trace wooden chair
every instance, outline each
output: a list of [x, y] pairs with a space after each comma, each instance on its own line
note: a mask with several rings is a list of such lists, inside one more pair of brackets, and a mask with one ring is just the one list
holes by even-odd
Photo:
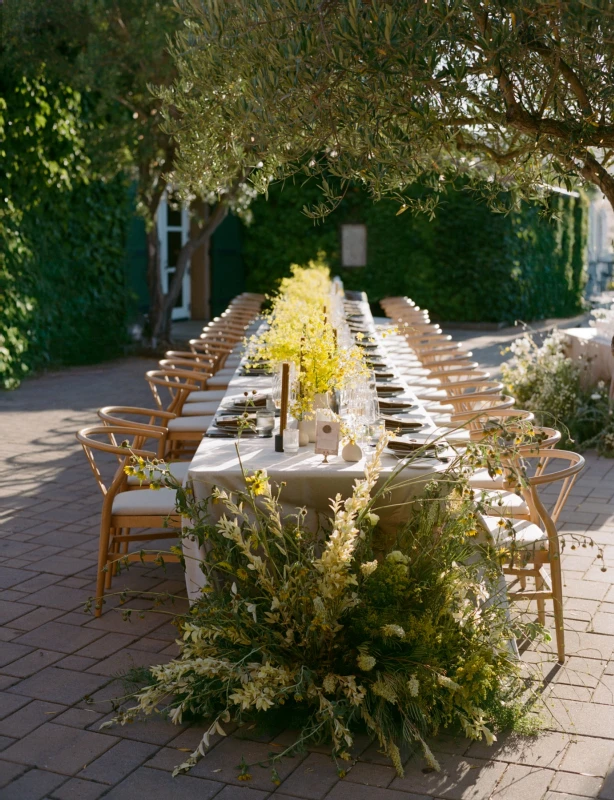
[[161, 430], [164, 434], [162, 452], [163, 458], [183, 460], [195, 452], [213, 419], [213, 415], [190, 416], [180, 417], [174, 413], [158, 409], [150, 409], [127, 406], [108, 406], [98, 410], [98, 416], [106, 425], [134, 428]]
[[[126, 491], [128, 478], [124, 468], [132, 464], [130, 450], [117, 445], [117, 437], [139, 443], [145, 438], [156, 438], [156, 431], [143, 431], [135, 436], [134, 429], [117, 426], [91, 426], [77, 432], [76, 437], [82, 446], [103, 496], [103, 503], [101, 516], [95, 610], [95, 616], [101, 616], [105, 590], [110, 588], [117, 561], [138, 561], [159, 562], [159, 554], [148, 552], [129, 552], [130, 543], [153, 541], [164, 539], [176, 539], [181, 523], [175, 509], [175, 492], [170, 489]], [[107, 485], [96, 462], [95, 452], [113, 454], [119, 461], [111, 482]], [[158, 452], [137, 447], [132, 449], [133, 454], [148, 460], [158, 457]], [[130, 533], [134, 528], [166, 528], [163, 532]], [[176, 556], [164, 554], [165, 561], [179, 561]], [[175, 530], [168, 530], [173, 525]]]
[[[521, 586], [519, 590], [508, 590], [508, 599], [513, 600], [528, 600], [536, 602], [539, 623], [546, 625], [545, 601], [552, 599], [558, 660], [561, 665], [565, 660], [565, 652], [561, 558], [561, 551], [557, 521], [572, 488], [585, 463], [584, 458], [576, 453], [553, 449], [539, 449], [537, 453], [522, 458], [523, 463], [537, 459], [536, 473], [528, 479], [528, 487], [520, 489], [529, 510], [529, 518], [481, 516], [482, 524], [492, 537], [496, 545], [506, 547], [509, 552], [509, 562], [504, 568], [504, 573], [515, 577]], [[560, 482], [561, 485], [551, 511], [547, 511], [538, 489]], [[550, 464], [555, 461], [567, 462], [568, 466], [561, 469], [547, 471]], [[529, 590], [525, 587], [528, 576], [535, 580], [535, 589]], [[510, 475], [518, 466], [510, 462]], [[508, 488], [518, 490], [514, 479]], [[550, 575], [545, 570], [545, 565], [550, 565]]]
[[[206, 378], [202, 380], [201, 386], [201, 390], [210, 389], [215, 390], [226, 389], [237, 368], [235, 367], [225, 367], [220, 369], [213, 375], [209, 373]], [[164, 369], [171, 369], [187, 371], [201, 372], [200, 362], [182, 358], [166, 358], [159, 361], [160, 366]]]
[[[224, 394], [217, 390], [210, 390], [202, 389], [206, 384], [209, 376], [196, 370], [166, 368], [158, 370], [150, 370], [146, 372], [145, 377], [152, 392], [156, 405], [159, 409], [172, 412], [177, 416], [210, 416], [214, 415]], [[200, 400], [189, 401], [190, 395], [197, 393]]]

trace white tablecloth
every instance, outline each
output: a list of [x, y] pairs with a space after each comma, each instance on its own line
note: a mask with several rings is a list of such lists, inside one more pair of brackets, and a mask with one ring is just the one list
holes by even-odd
[[[294, 455], [274, 452], [274, 440], [245, 438], [240, 443], [241, 461], [246, 472], [265, 468], [273, 484], [287, 483], [282, 492], [283, 510], [290, 514], [303, 507], [309, 511], [308, 523], [316, 524], [318, 513], [330, 514], [330, 500], [338, 493], [345, 498], [351, 494], [355, 480], [364, 477], [364, 460], [348, 464], [339, 455], [324, 465], [322, 455], [315, 455], [313, 444], [303, 447]], [[204, 438], [190, 465], [188, 479], [192, 482], [196, 500], [202, 500], [209, 496], [214, 485], [229, 491], [244, 490], [245, 485], [237, 450], [237, 440]], [[425, 483], [449, 466], [432, 458], [415, 461], [395, 476], [391, 484], [393, 488], [380, 502], [385, 508], [373, 508], [380, 517], [379, 526], [384, 533], [393, 532], [408, 515], [408, 502], [423, 491]], [[205, 554], [192, 539], [184, 538], [183, 545], [186, 558], [186, 580], [190, 599], [196, 599], [206, 581], [199, 565]], [[229, 384], [224, 402], [231, 397], [253, 389], [263, 392], [271, 387], [271, 377], [242, 376], [238, 369]], [[424, 403], [417, 399], [404, 379], [406, 390], [401, 397], [417, 404], [412, 416], [425, 424], [417, 438], [437, 438], [438, 429]], [[395, 353], [406, 344], [393, 336], [380, 339], [380, 347], [391, 363], [395, 362]], [[399, 468], [399, 462], [393, 455], [384, 455], [378, 488]], [[211, 514], [224, 513], [220, 503], [211, 507]], [[365, 314], [369, 307], [365, 302]]]

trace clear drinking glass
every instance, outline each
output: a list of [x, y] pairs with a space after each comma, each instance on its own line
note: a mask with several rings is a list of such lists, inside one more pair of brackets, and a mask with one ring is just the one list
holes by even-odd
[[273, 432], [275, 421], [275, 417], [273, 413], [267, 410], [258, 410], [256, 414], [256, 430], [259, 437], [263, 438], [270, 437]]
[[373, 422], [369, 424], [368, 429], [369, 443], [374, 446], [378, 444], [385, 432], [385, 424], [384, 420], [378, 419]]
[[298, 428], [286, 428], [283, 433], [283, 448], [285, 453], [293, 454], [298, 452], [299, 446], [299, 432]]

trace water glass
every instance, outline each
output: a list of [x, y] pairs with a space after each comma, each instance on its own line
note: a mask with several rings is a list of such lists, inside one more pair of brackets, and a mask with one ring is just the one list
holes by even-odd
[[261, 410], [258, 410], [256, 414], [256, 430], [259, 437], [264, 438], [269, 437], [272, 435], [275, 423], [275, 417], [273, 413], [265, 409]]
[[298, 428], [286, 428], [283, 433], [283, 448], [285, 453], [294, 454], [298, 452], [299, 446], [299, 432]]
[[374, 422], [370, 423], [368, 427], [368, 431], [369, 443], [376, 447], [380, 440], [383, 436], [385, 432], [385, 424], [384, 420], [375, 420]]

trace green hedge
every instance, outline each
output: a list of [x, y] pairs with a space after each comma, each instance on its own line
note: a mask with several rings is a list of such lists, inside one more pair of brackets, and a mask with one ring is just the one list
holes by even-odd
[[127, 186], [121, 178], [110, 181], [93, 180], [87, 175], [88, 155], [82, 152], [79, 128], [83, 123], [80, 95], [63, 86], [49, 87], [44, 80], [5, 75], [0, 113], [0, 151], [7, 169], [0, 176], [0, 189], [6, 200], [0, 211], [0, 386], [13, 389], [28, 372], [49, 365], [73, 365], [93, 362], [121, 354], [126, 340], [126, 314], [125, 239], [131, 211]]
[[19, 221], [6, 220], [0, 236], [0, 379], [5, 388], [13, 388], [28, 371], [48, 365], [71, 365], [95, 362], [121, 354], [126, 340], [126, 299], [124, 249], [126, 226], [130, 213], [125, 185], [118, 181], [77, 186], [70, 192], [49, 192], [34, 211], [25, 213]]
[[[304, 205], [317, 201], [319, 189], [313, 184], [301, 185], [272, 186], [268, 200], [258, 199], [253, 206], [254, 222], [244, 232], [244, 253], [248, 290], [270, 290], [293, 262], [304, 264], [322, 250], [335, 273], [340, 274], [347, 288], [364, 288], [373, 302], [386, 296], [407, 294], [441, 320], [475, 322], [509, 322], [572, 315], [582, 308], [586, 242], [587, 200], [554, 192], [549, 199], [557, 215], [548, 222], [535, 206], [524, 205], [521, 211], [505, 215], [493, 212], [461, 187], [448, 191], [433, 220], [407, 212], [397, 217], [398, 205], [388, 199], [375, 203], [359, 189], [350, 190], [337, 212], [316, 226], [300, 212]], [[352, 222], [366, 224], [368, 233], [368, 264], [365, 268], [340, 269], [339, 224]]]

